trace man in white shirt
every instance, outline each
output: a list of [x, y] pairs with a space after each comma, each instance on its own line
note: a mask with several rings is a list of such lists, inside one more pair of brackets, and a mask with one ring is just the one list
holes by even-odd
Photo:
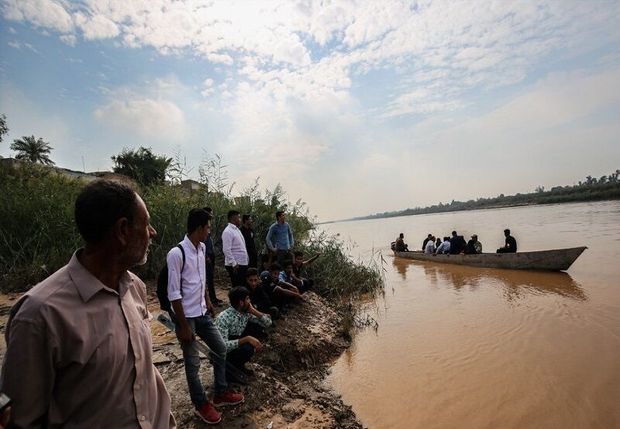
[[424, 251], [425, 254], [434, 254], [435, 252], [435, 238], [433, 235], [428, 242], [426, 244]]
[[443, 241], [436, 250], [436, 254], [449, 254], [450, 252], [450, 242], [449, 237], [443, 237]]
[[239, 227], [241, 224], [241, 213], [235, 210], [230, 210], [227, 216], [229, 222], [222, 234], [222, 245], [225, 258], [225, 268], [229, 274], [231, 281], [232, 287], [245, 285], [245, 274], [248, 268], [249, 260], [243, 235]]
[[[228, 390], [225, 366], [226, 346], [212, 318], [213, 308], [206, 289], [205, 248], [204, 240], [208, 237], [211, 216], [204, 209], [192, 209], [188, 215], [187, 226], [187, 234], [180, 244], [182, 249], [176, 246], [168, 252], [167, 258], [168, 276], [168, 296], [175, 314], [177, 336], [180, 341], [183, 352], [185, 371], [191, 399], [195, 407], [195, 414], [208, 424], [217, 424], [221, 419], [221, 413], [214, 408], [229, 405], [233, 405], [243, 402], [244, 398], [242, 394]], [[196, 335], [206, 342], [212, 352], [214, 376], [214, 395], [211, 402], [208, 398], [199, 376], [200, 360], [197, 344]]]

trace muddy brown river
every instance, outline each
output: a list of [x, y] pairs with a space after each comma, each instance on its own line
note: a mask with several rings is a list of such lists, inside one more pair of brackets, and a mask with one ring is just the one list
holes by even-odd
[[[385, 296], [369, 307], [368, 311], [379, 323], [378, 331], [367, 329], [357, 335], [351, 348], [333, 366], [328, 381], [354, 409], [364, 425], [370, 428], [620, 428], [620, 201], [511, 208], [405, 217], [333, 224], [322, 227], [358, 244], [351, 253], [366, 258], [378, 252], [383, 255], [386, 284]], [[474, 268], [394, 259], [388, 245], [402, 231], [410, 249], [419, 249], [427, 233], [444, 236], [454, 229], [468, 238], [476, 232], [486, 251], [493, 251], [503, 243], [502, 230], [510, 227], [521, 251], [581, 246], [589, 247], [566, 273], [546, 273]]]

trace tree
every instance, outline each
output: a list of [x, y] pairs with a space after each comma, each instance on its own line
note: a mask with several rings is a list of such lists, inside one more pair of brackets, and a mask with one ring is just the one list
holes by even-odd
[[24, 136], [20, 139], [15, 139], [11, 146], [10, 145], [11, 150], [17, 151], [16, 159], [24, 160], [29, 162], [40, 163], [46, 165], [52, 165], [56, 164], [49, 158], [49, 155], [53, 149], [48, 142], [46, 142], [41, 138], [36, 138], [33, 136]]
[[153, 154], [151, 148], [140, 147], [136, 150], [125, 149], [118, 155], [111, 157], [115, 164], [113, 171], [116, 173], [122, 174], [132, 178], [141, 185], [148, 186], [164, 182], [166, 177], [166, 173], [171, 164], [173, 159]]
[[1, 114], [0, 117], [0, 144], [2, 141], [2, 139], [5, 134], [7, 134], [9, 130], [6, 123], [6, 116], [5, 114]]

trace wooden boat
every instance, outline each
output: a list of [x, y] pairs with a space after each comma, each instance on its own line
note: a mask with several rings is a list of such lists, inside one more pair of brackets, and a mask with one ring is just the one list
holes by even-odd
[[512, 253], [489, 253], [460, 255], [440, 254], [436, 255], [426, 254], [420, 251], [393, 251], [396, 257], [432, 262], [474, 266], [478, 267], [510, 269], [564, 271], [568, 269], [587, 247], [583, 246], [571, 248]]

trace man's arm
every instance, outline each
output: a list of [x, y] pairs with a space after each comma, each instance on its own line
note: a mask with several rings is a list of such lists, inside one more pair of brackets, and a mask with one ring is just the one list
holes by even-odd
[[168, 298], [171, 304], [177, 320], [176, 322], [179, 326], [179, 330], [177, 336], [181, 342], [189, 343], [194, 340], [195, 336], [189, 324], [186, 319], [182, 303], [181, 284], [181, 278], [183, 265], [181, 250], [175, 247], [167, 254], [168, 280]]
[[229, 352], [237, 348], [242, 344], [240, 339], [235, 339], [233, 340], [229, 339], [229, 326], [230, 321], [225, 317], [225, 313], [221, 313], [216, 319], [215, 324], [221, 335], [224, 342], [226, 346], [226, 351]]
[[[302, 262], [303, 265], [307, 265], [310, 264], [315, 261], [318, 257], [322, 255], [321, 251], [314, 256], [305, 261]], [[404, 243], [403, 244], [404, 246]]]
[[302, 296], [294, 286], [290, 285], [288, 285], [295, 289], [296, 290], [289, 289], [279, 286], [274, 287], [274, 292], [276, 292], [286, 296], [298, 298], [302, 298]]
[[7, 343], [7, 349], [2, 370], [1, 390], [12, 399], [11, 412], [11, 421], [14, 428], [40, 428], [48, 426], [48, 411], [54, 386], [55, 372], [53, 360], [53, 343], [47, 336], [44, 327], [35, 321], [27, 320], [15, 320], [8, 323], [6, 339]]
[[290, 228], [290, 224], [287, 223], [287, 227], [289, 238], [290, 249], [294, 247], [294, 239], [291, 227]]
[[238, 264], [233, 255], [232, 250], [232, 231], [225, 229], [222, 234], [222, 240], [223, 252], [227, 260], [232, 261], [232, 267], [236, 267]]
[[276, 251], [276, 247], [274, 247], [273, 242], [273, 232], [275, 224], [272, 224], [269, 229], [266, 238], [266, 244], [270, 251]]
[[249, 311], [250, 315], [250, 321], [257, 323], [265, 327], [269, 327], [272, 323], [271, 318], [270, 316], [259, 311], [251, 304], [250, 305]]

